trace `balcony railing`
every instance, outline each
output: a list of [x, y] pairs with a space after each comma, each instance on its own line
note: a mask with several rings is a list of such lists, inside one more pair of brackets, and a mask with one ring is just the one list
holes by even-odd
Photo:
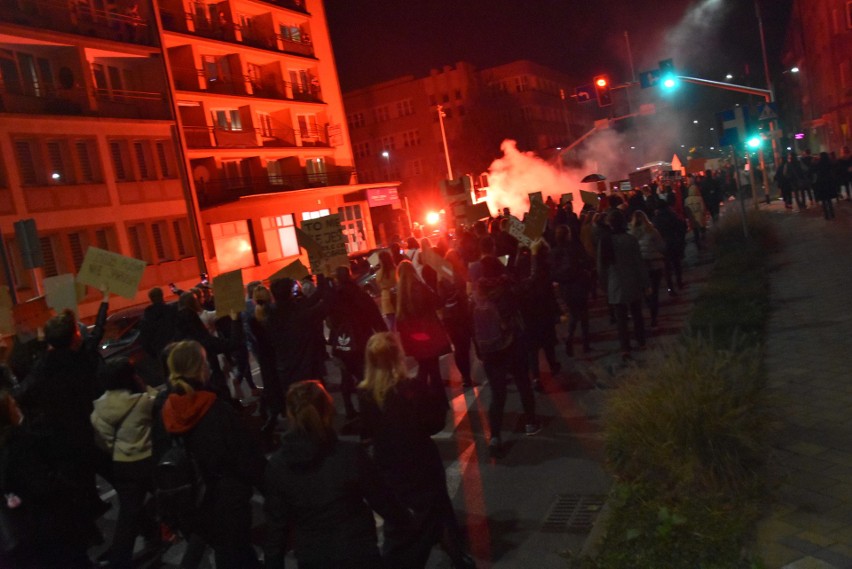
[[279, 34], [264, 34], [255, 29], [244, 28], [236, 23], [215, 21], [201, 15], [188, 12], [176, 13], [162, 8], [161, 19], [165, 30], [196, 35], [211, 39], [249, 46], [270, 51], [308, 57], [314, 57], [314, 49], [311, 41], [306, 37], [302, 37], [301, 41], [297, 41]]
[[0, 84], [0, 112], [27, 114], [34, 114], [123, 118], [154, 119], [162, 120], [171, 118], [171, 112], [163, 93], [122, 90], [95, 89], [93, 93], [96, 101], [96, 107], [91, 105], [84, 88], [60, 89], [45, 85], [37, 86], [21, 81], [8, 81]]
[[305, 4], [305, 0], [260, 0], [266, 3], [280, 7], [281, 7], [300, 12], [306, 14], [308, 13]]
[[97, 10], [90, 7], [87, 3], [67, 0], [3, 0], [0, 4], [0, 21], [27, 26], [124, 42], [148, 45], [156, 45], [156, 38], [147, 22], [136, 13], [130, 11], [120, 12], [116, 10]]
[[314, 129], [301, 130], [289, 128], [232, 130], [206, 126], [183, 126], [188, 148], [252, 148], [275, 147], [329, 147], [329, 138], [327, 132], [327, 125], [322, 125]]
[[343, 168], [323, 173], [282, 175], [263, 177], [242, 177], [213, 180], [204, 182], [200, 181], [195, 182], [200, 207], [205, 208], [237, 200], [242, 197], [264, 194], [341, 185], [348, 185], [352, 182], [354, 170]]

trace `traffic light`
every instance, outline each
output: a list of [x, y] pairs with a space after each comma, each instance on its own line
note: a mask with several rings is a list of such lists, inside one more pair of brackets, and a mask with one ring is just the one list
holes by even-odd
[[669, 90], [675, 89], [679, 83], [672, 59], [659, 61], [660, 83], [664, 89]]
[[761, 146], [762, 140], [759, 135], [753, 135], [747, 139], [747, 146], [752, 149], [756, 149]]
[[599, 75], [594, 78], [593, 82], [599, 107], [603, 107], [612, 105], [612, 100], [611, 96], [609, 79], [607, 75]]

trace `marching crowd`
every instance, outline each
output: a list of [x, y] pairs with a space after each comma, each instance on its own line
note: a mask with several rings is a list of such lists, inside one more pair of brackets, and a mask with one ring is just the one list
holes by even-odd
[[[706, 225], [717, 218], [725, 190], [710, 171], [675, 188], [654, 186], [628, 196], [614, 195], [576, 215], [569, 205], [546, 204], [552, 209], [544, 235], [524, 248], [510, 234], [508, 213], [460, 232], [452, 239], [411, 238], [381, 251], [374, 279], [380, 296], [374, 300], [354, 279], [349, 267], [339, 267], [330, 275], [249, 283], [245, 311], [216, 320], [212, 291], [202, 284], [167, 304], [160, 288], [152, 288], [141, 323], [141, 342], [149, 358], [162, 362], [164, 385], [145, 385], [128, 359], [101, 360], [98, 350], [108, 309], [107, 292], [92, 330], [81, 327], [69, 310], [48, 321], [43, 340], [16, 343], [0, 381], [0, 515], [0, 568], [72, 568], [93, 566], [86, 551], [104, 540], [96, 523], [109, 507], [98, 495], [96, 473], [116, 489], [119, 505], [116, 530], [99, 566], [130, 568], [137, 534], [156, 545], [181, 535], [187, 542], [181, 568], [198, 567], [207, 547], [212, 548], [218, 569], [260, 567], [252, 541], [252, 495], [256, 490], [264, 497], [265, 567], [283, 567], [286, 553], [292, 549], [301, 568], [424, 568], [433, 546], [440, 544], [456, 568], [474, 567], [448, 494], [443, 463], [431, 436], [444, 428], [450, 406], [438, 359], [451, 353], [465, 389], [474, 385], [471, 351], [481, 363], [491, 393], [488, 414], [489, 451], [495, 459], [502, 456], [503, 415], [510, 380], [516, 384], [524, 414], [524, 433], [531, 436], [542, 430], [535, 410], [542, 352], [552, 375], [558, 374], [556, 323], [567, 314], [567, 336], [562, 347], [568, 356], [594, 351], [589, 304], [603, 294], [618, 334], [621, 358], [646, 345], [649, 329], [657, 327], [662, 284], [672, 297], [684, 286], [681, 264], [690, 227], [696, 247], [702, 248]], [[348, 427], [357, 427], [361, 442], [341, 439], [335, 430], [335, 405], [325, 386], [326, 359], [331, 355], [342, 369], [340, 389]], [[243, 383], [262, 400], [263, 425], [252, 427], [227, 382]], [[373, 511], [383, 517], [382, 545], [379, 549]], [[284, 424], [284, 432], [269, 458], [263, 452]], [[250, 361], [258, 362], [262, 390], [253, 381]], [[414, 377], [407, 360], [417, 361]]]

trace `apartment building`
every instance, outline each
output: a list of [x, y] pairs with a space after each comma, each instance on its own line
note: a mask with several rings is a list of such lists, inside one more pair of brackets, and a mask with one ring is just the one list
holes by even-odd
[[[500, 155], [500, 142], [505, 138], [516, 139], [523, 150], [531, 150], [545, 156], [588, 131], [592, 122], [587, 113], [578, 112], [577, 104], [570, 96], [576, 83], [560, 73], [529, 61], [523, 60], [480, 70], [465, 61], [433, 71], [426, 77], [407, 76], [345, 93], [344, 98], [357, 169], [363, 181], [399, 180], [401, 194], [409, 201], [413, 219], [422, 221], [427, 211], [442, 208], [440, 185], [442, 180], [464, 174], [478, 175], [486, 171], [492, 160]], [[443, 121], [446, 145], [441, 130]]]
[[[0, 3], [0, 215], [12, 284], [20, 301], [40, 295], [42, 278], [78, 271], [89, 244], [147, 261], [148, 265], [135, 303], [144, 302], [147, 288], [174, 282], [192, 286], [202, 270], [212, 274], [242, 268], [245, 280], [264, 279], [301, 255], [295, 230], [303, 220], [339, 212], [350, 253], [375, 247], [371, 208], [400, 208], [393, 185], [358, 184], [322, 0], [5, 0]], [[13, 228], [15, 220], [35, 218], [45, 265], [37, 270], [25, 269]], [[81, 304], [81, 316], [89, 316], [97, 305], [94, 292]]]
[[[0, 279], [13, 288], [19, 301], [42, 295], [41, 279], [65, 273], [77, 273], [89, 245], [142, 259], [148, 262], [137, 301], [144, 301], [144, 291], [154, 285], [197, 278], [200, 266], [188, 205], [188, 187], [182, 182], [176, 126], [168, 96], [168, 84], [150, 11], [138, 4], [106, 5], [101, 1], [7, 0], [0, 4], [0, 222], [7, 262]], [[30, 218], [35, 219], [44, 266], [33, 270], [25, 268], [13, 228], [14, 221]], [[92, 315], [100, 300], [100, 293], [91, 289], [79, 307], [82, 316]], [[127, 299], [115, 298], [113, 307], [128, 303]]]
[[[795, 0], [787, 33], [783, 58], [785, 69], [774, 78], [775, 91], [782, 104], [783, 129], [799, 150], [810, 148], [813, 152], [839, 150], [844, 146], [852, 145], [852, 0]], [[796, 134], [801, 135], [801, 139], [793, 139]]]

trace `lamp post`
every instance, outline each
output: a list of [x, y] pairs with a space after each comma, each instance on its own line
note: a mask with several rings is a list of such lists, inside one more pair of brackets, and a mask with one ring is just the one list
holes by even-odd
[[447, 168], [447, 179], [452, 181], [453, 177], [452, 170], [448, 148], [444, 122], [443, 120], [446, 115], [443, 110], [443, 106], [439, 104], [436, 106], [438, 114], [439, 121]]
[[390, 153], [386, 150], [385, 150], [380, 154], [384, 157], [386, 161], [386, 177], [387, 181], [391, 181], [390, 159]]

